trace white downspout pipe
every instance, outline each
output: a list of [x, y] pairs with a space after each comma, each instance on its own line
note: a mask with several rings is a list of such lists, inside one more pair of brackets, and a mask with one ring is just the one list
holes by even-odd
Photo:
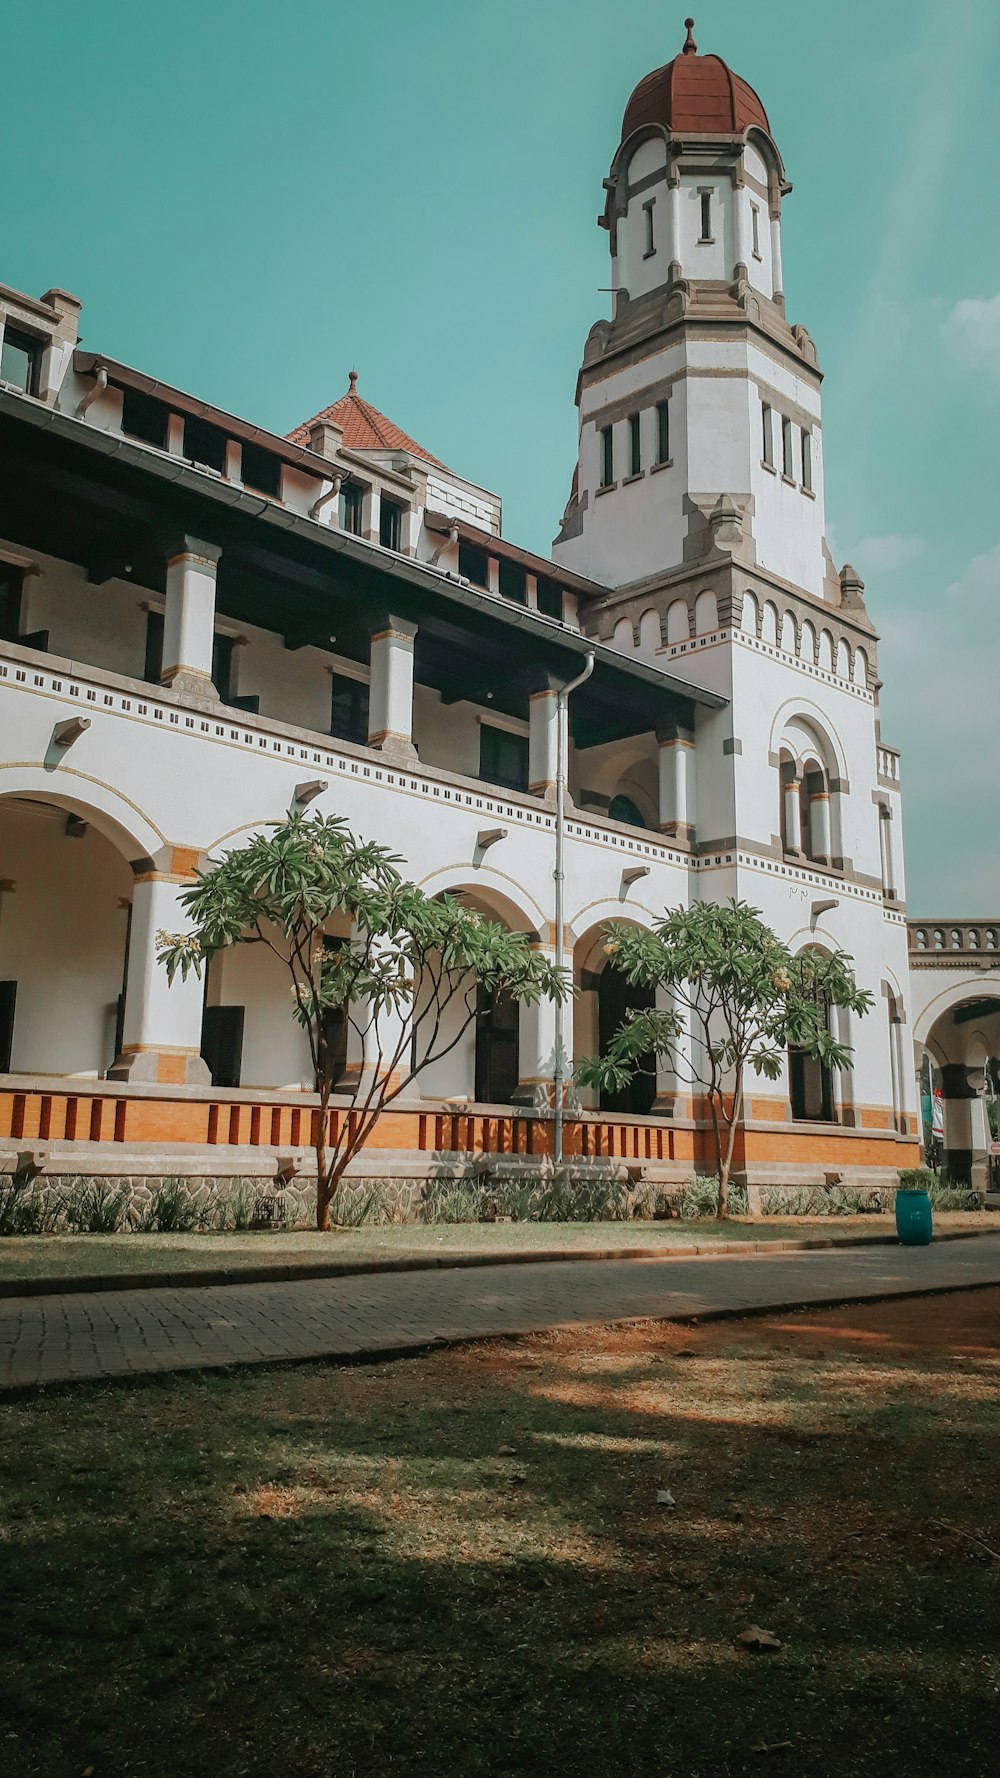
[[331, 487], [314, 501], [309, 510], [309, 517], [314, 520], [319, 521], [327, 506], [338, 498], [343, 480], [343, 475], [337, 472], [332, 479]]
[[83, 395], [77, 406], [75, 418], [84, 418], [89, 408], [100, 395], [106, 390], [108, 382], [108, 369], [103, 363], [95, 367], [93, 384]]
[[[586, 681], [594, 671], [595, 657], [592, 652], [587, 655], [583, 671], [557, 691], [557, 750], [555, 796], [555, 968], [561, 971], [564, 961], [564, 824], [567, 708], [569, 695]], [[560, 1167], [563, 1161], [563, 1130], [564, 1118], [563, 1097], [565, 1072], [563, 1046], [563, 1003], [557, 1000], [555, 1008], [555, 1050], [553, 1079], [554, 1097], [554, 1164]]]

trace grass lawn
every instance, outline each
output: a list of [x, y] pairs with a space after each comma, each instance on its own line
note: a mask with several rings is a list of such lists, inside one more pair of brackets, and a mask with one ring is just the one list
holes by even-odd
[[[0, 1281], [116, 1274], [313, 1263], [318, 1260], [370, 1262], [393, 1257], [553, 1248], [682, 1250], [714, 1241], [753, 1241], [844, 1237], [848, 1234], [894, 1235], [892, 1215], [839, 1217], [731, 1218], [721, 1224], [711, 1217], [689, 1222], [524, 1223], [397, 1226], [333, 1232], [324, 1236], [312, 1231], [202, 1234], [43, 1235], [0, 1239]], [[936, 1230], [963, 1229], [991, 1232], [1000, 1231], [1000, 1219], [980, 1213], [954, 1212], [935, 1216]]]
[[[72, 1389], [0, 1407], [6, 1703], [0, 1758], [4, 1778], [302, 1778], [726, 1778], [761, 1772], [785, 1778], [881, 1778], [888, 1773], [980, 1778], [994, 1766], [1000, 1697], [1000, 1566], [996, 1506], [1000, 1461], [1000, 1290], [687, 1329], [652, 1323], [476, 1346], [393, 1364], [307, 1368]], [[750, 1621], [781, 1638], [779, 1652], [741, 1652], [733, 1638]], [[677, 1506], [657, 1505], [657, 1489], [671, 1489]]]

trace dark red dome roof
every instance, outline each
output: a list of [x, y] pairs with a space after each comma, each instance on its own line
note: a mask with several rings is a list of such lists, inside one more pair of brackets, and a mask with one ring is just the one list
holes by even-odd
[[625, 111], [622, 129], [623, 142], [644, 125], [657, 124], [681, 134], [738, 134], [753, 124], [771, 133], [767, 115], [757, 93], [716, 55], [699, 56], [692, 36], [693, 20], [686, 20], [687, 40], [681, 53], [670, 62], [646, 76], [633, 91]]

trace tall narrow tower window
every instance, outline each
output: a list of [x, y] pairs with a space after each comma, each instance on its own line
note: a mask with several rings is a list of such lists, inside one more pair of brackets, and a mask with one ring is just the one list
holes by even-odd
[[644, 257], [648, 258], [655, 255], [653, 216], [655, 197], [645, 202], [643, 206], [645, 221], [645, 242]]
[[704, 242], [709, 242], [713, 239], [712, 230], [712, 190], [705, 189], [700, 192], [701, 224], [701, 232], [700, 239]]
[[762, 448], [763, 462], [770, 467], [774, 467], [774, 453], [773, 420], [772, 410], [769, 404], [765, 402], [762, 406]]
[[613, 427], [607, 426], [600, 431], [601, 463], [601, 486], [610, 487], [614, 481], [614, 450]]
[[761, 259], [759, 232], [759, 206], [751, 203], [752, 233], [752, 249], [754, 258]]
[[657, 434], [657, 462], [662, 465], [670, 461], [670, 444], [669, 401], [661, 401], [656, 408]]
[[808, 491], [812, 491], [812, 454], [811, 431], [803, 427], [801, 438], [801, 486]]
[[641, 435], [640, 416], [637, 412], [631, 416], [629, 422], [630, 462], [630, 474], [637, 477], [642, 471], [641, 450]]
[[791, 420], [785, 416], [782, 421], [782, 432], [783, 474], [790, 479], [794, 477], [793, 425]]

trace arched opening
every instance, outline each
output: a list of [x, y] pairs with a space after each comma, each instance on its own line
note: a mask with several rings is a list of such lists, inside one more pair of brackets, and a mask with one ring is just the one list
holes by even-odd
[[822, 764], [814, 758], [804, 762], [801, 774], [801, 849], [808, 860], [820, 863], [829, 863], [831, 855], [830, 816], [830, 798], [826, 771]]
[[990, 992], [987, 977], [981, 989], [958, 990], [955, 999], [934, 1018], [923, 1040], [921, 1062], [922, 1132], [927, 1163], [939, 1170], [948, 1183], [983, 1191], [1000, 1186], [1000, 1157], [992, 1152], [1000, 1137], [998, 1122], [998, 1090], [1000, 1086], [1000, 995]]
[[4, 860], [0, 888], [0, 1073], [103, 1077], [120, 1050], [133, 874], [125, 854], [91, 818], [91, 810], [26, 795], [0, 798], [0, 859]]
[[643, 812], [633, 798], [625, 794], [619, 793], [611, 798], [608, 810], [609, 817], [613, 820], [639, 827], [645, 827], [647, 823]]
[[510, 1104], [514, 1100], [519, 1079], [519, 1006], [517, 1000], [504, 991], [492, 991], [478, 984], [475, 1029], [475, 1099], [478, 1103], [495, 1104]]
[[779, 731], [778, 778], [780, 831], [783, 851], [788, 855], [831, 868], [841, 854], [841, 816], [839, 784], [834, 747], [829, 738], [812, 719], [796, 714], [788, 719]]
[[[530, 1037], [539, 1014], [538, 1007], [526, 1007], [507, 993], [490, 991], [471, 976], [464, 980], [443, 1011], [431, 1048], [438, 1059], [420, 1069], [418, 1083], [421, 1096], [502, 1106], [518, 1102], [522, 1071], [522, 1036], [530, 1048]], [[483, 916], [512, 930], [531, 931], [524, 917], [508, 898], [481, 888], [455, 886], [443, 891]], [[551, 1076], [552, 1058], [546, 1052], [529, 1071], [533, 1075], [544, 1072]], [[422, 1054], [427, 1054], [428, 1023], [422, 1024], [418, 1040]], [[473, 1020], [467, 1023], [469, 1003], [475, 1007]]]
[[[827, 1063], [800, 1046], [790, 1044], [787, 1054], [789, 1097], [791, 1116], [794, 1121], [827, 1122], [838, 1122], [834, 1088], [834, 1071]], [[832, 1008], [827, 996], [818, 993], [817, 1000], [826, 1024], [830, 1026]], [[806, 947], [815, 950], [821, 947]]]
[[[597, 986], [599, 1054], [605, 1054], [614, 1036], [631, 1011], [651, 1009], [655, 1003], [655, 989], [631, 983], [608, 959], [601, 970]], [[616, 1090], [602, 1089], [600, 1096], [600, 1110], [646, 1116], [651, 1112], [656, 1093], [655, 1056], [650, 1054], [641, 1058], [638, 1071], [627, 1086]]]

